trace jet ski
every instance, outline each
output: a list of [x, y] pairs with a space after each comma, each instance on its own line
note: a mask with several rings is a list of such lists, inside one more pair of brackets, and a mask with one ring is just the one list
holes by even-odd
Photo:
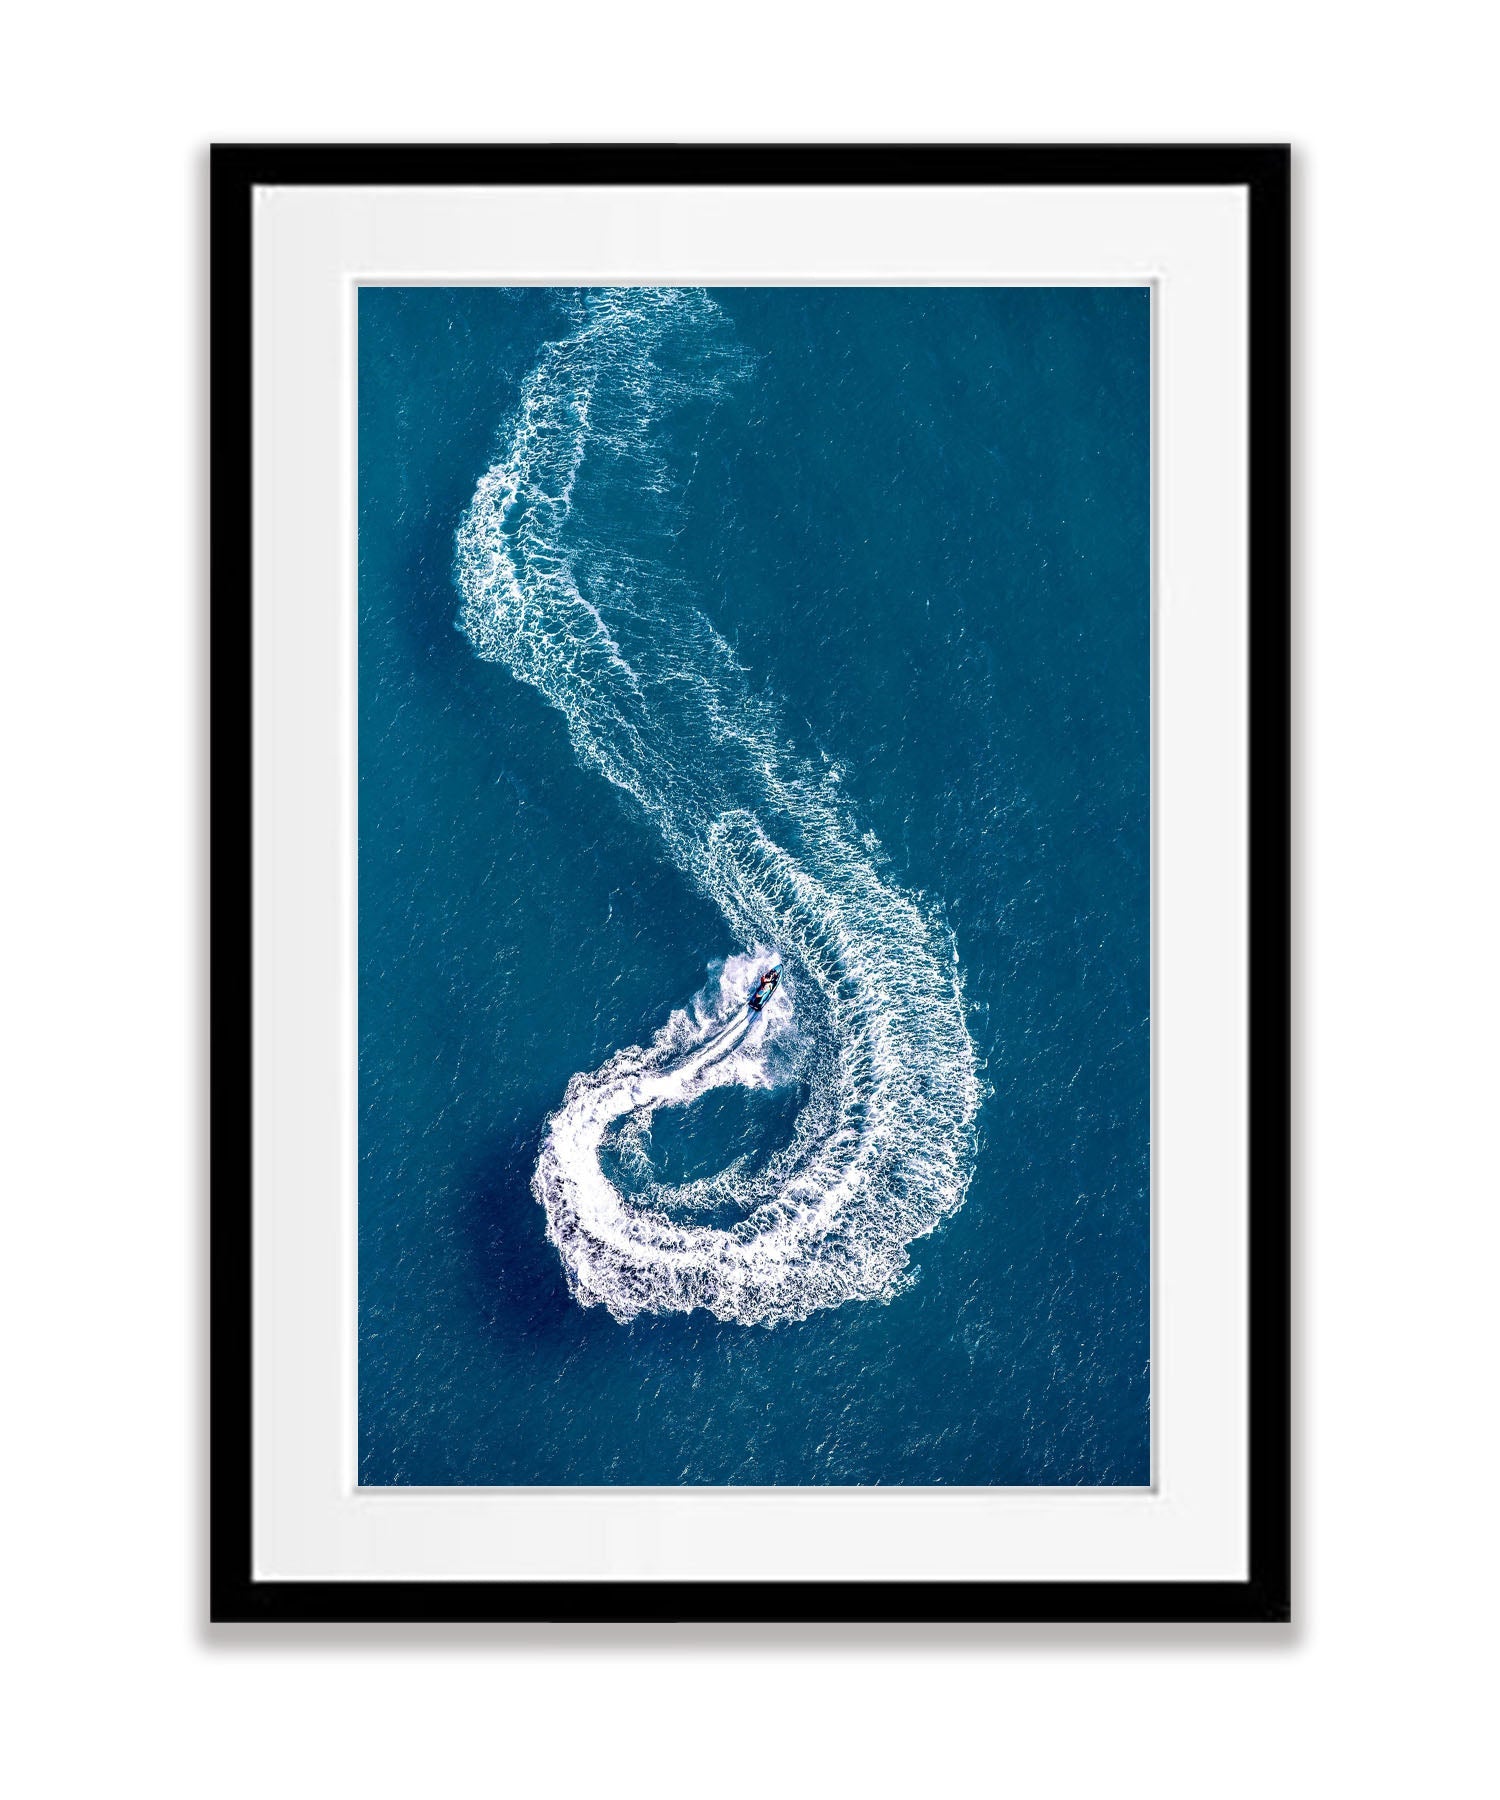
[[749, 1008], [752, 1013], [759, 1013], [775, 990], [780, 978], [780, 968], [774, 966], [761, 973], [758, 984], [749, 1001]]

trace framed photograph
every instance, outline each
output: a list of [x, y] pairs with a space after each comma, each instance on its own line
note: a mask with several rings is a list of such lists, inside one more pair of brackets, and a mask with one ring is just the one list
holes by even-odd
[[1256, 147], [216, 147], [212, 161], [212, 1617], [220, 1621], [1286, 1620], [1289, 1616], [1289, 152]]

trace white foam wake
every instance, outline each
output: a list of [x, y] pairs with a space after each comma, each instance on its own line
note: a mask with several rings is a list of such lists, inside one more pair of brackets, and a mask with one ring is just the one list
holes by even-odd
[[[626, 494], [670, 534], [677, 480], [667, 458], [661, 420], [691, 402], [716, 403], [750, 368], [709, 296], [696, 291], [596, 290], [576, 299], [576, 330], [544, 349], [456, 535], [461, 627], [477, 651], [538, 689], [565, 718], [576, 755], [638, 802], [680, 868], [713, 900], [748, 953], [727, 963], [713, 992], [671, 1017], [650, 1046], [623, 1049], [597, 1070], [574, 1076], [548, 1126], [532, 1182], [576, 1298], [627, 1320], [642, 1312], [706, 1308], [722, 1320], [771, 1324], [853, 1299], [890, 1298], [905, 1281], [910, 1245], [963, 1203], [973, 1160], [973, 1125], [983, 1092], [965, 1022], [956, 948], [932, 909], [882, 876], [842, 797], [836, 768], [816, 769], [790, 756], [774, 705], [752, 691], [729, 646], [663, 563], [627, 554], [588, 524], [600, 501]], [[744, 1159], [698, 1183], [624, 1192], [600, 1160], [608, 1141], [629, 1141], [661, 1106], [686, 1106], [716, 1086], [769, 1086], [793, 1067], [806, 1092], [789, 1143], [755, 1169]], [[759, 1016], [745, 1005], [758, 972], [772, 952], [782, 960], [784, 986]]]

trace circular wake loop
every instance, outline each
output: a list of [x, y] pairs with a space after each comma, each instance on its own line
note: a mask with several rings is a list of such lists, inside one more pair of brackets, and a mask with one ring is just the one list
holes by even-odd
[[[726, 962], [715, 990], [672, 1016], [649, 1046], [622, 1049], [599, 1069], [574, 1076], [548, 1125], [532, 1183], [576, 1299], [626, 1321], [642, 1313], [705, 1308], [722, 1320], [771, 1325], [854, 1299], [890, 1299], [908, 1278], [909, 1246], [962, 1204], [972, 1167], [974, 1122], [983, 1091], [965, 1021], [956, 950], [937, 917], [877, 871], [833, 779], [789, 758], [775, 709], [752, 692], [728, 645], [684, 590], [648, 557], [590, 537], [588, 486], [623, 482], [661, 500], [661, 529], [670, 531], [674, 481], [659, 439], [662, 420], [690, 404], [717, 404], [751, 369], [710, 297], [695, 291], [594, 291], [578, 299], [574, 334], [544, 348], [507, 430], [503, 454], [481, 479], [456, 537], [461, 627], [480, 656], [502, 663], [562, 713], [578, 758], [635, 799], [684, 873], [718, 906], [731, 932], [754, 951]], [[601, 1151], [647, 1126], [658, 1108], [687, 1106], [717, 1086], [771, 1086], [795, 1066], [806, 1094], [789, 1141], [754, 1170], [742, 1162], [697, 1183], [625, 1193], [606, 1173]], [[761, 971], [774, 958], [787, 978], [759, 1013], [748, 1005]]]

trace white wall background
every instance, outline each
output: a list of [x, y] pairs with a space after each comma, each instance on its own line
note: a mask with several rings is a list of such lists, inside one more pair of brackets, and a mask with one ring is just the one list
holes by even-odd
[[[1497, 283], [1492, 10], [1441, 0], [1418, 9], [1275, 1], [997, 7], [782, 4], [328, 6], [305, 0], [216, 9], [149, 3], [20, 9], [5, 28], [1, 497], [5, 534], [0, 700], [4, 785], [3, 1283], [6, 1728], [3, 1754], [22, 1794], [597, 1793], [1470, 1794], [1494, 1783], [1495, 1473], [1497, 882]], [[1297, 1625], [1289, 1631], [683, 1632], [207, 1632], [202, 1576], [204, 364], [205, 144], [212, 138], [1291, 139], [1297, 147], [1300, 878]]]

